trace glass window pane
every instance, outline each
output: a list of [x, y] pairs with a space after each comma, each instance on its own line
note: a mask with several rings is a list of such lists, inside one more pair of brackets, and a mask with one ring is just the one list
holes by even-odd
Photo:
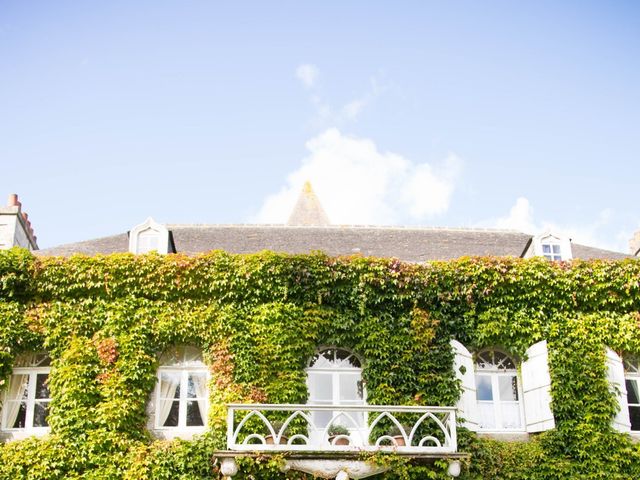
[[340, 349], [336, 349], [335, 352], [337, 363], [338, 363], [345, 360], [352, 355], [351, 354], [351, 353], [345, 350]]
[[173, 427], [178, 426], [179, 414], [179, 401], [173, 401], [171, 408], [168, 414], [166, 419], [163, 424], [164, 427]]
[[551, 253], [551, 246], [548, 244], [543, 244], [542, 246], [543, 250], [544, 251], [542, 252], [546, 254]]
[[323, 400], [328, 401], [332, 400], [333, 384], [331, 374], [309, 373], [309, 380], [310, 400], [312, 401]]
[[207, 396], [206, 373], [188, 373], [188, 381], [187, 398], [204, 398]]
[[633, 356], [625, 356], [624, 361], [624, 368], [625, 372], [634, 373], [640, 373], [640, 362], [637, 357]]
[[138, 253], [146, 253], [152, 250], [158, 250], [159, 234], [155, 230], [147, 229], [139, 234], [138, 239]]
[[515, 370], [516, 368], [514, 363], [512, 359], [507, 355], [501, 352], [496, 352], [495, 357], [495, 361], [498, 368], [502, 370], [508, 370], [510, 369]]
[[520, 409], [518, 403], [501, 403], [502, 428], [509, 429], [516, 429], [521, 428]]
[[180, 398], [180, 394], [181, 372], [162, 372], [160, 376], [160, 398]]
[[495, 429], [494, 403], [479, 403], [478, 406], [479, 419], [480, 427], [486, 429]]
[[351, 368], [361, 368], [361, 364], [358, 358], [354, 355], [352, 355], [349, 359], [349, 365], [347, 365]]
[[339, 397], [340, 401], [347, 400], [362, 400], [362, 394], [360, 378], [360, 374], [340, 374], [339, 379], [340, 388]]
[[476, 360], [476, 364], [477, 368], [486, 369], [493, 367], [493, 356], [491, 351], [486, 351], [488, 352], [483, 352], [479, 353]]
[[[26, 428], [26, 412], [27, 408], [26, 406], [26, 402], [20, 402], [19, 404], [16, 402], [9, 402], [7, 403], [9, 410], [9, 415], [16, 415], [14, 420], [10, 427], [11, 428]], [[17, 407], [17, 412], [11, 409], [16, 409]]]
[[476, 383], [476, 392], [477, 400], [486, 401], [493, 400], [493, 396], [491, 382], [491, 377], [487, 375], [475, 375]]
[[174, 346], [164, 351], [160, 358], [160, 366], [180, 366], [203, 367], [204, 365], [201, 352], [199, 348], [188, 346]]
[[29, 353], [27, 354], [22, 354], [16, 357], [14, 364], [14, 367], [45, 367], [50, 366], [51, 360], [47, 353]]
[[631, 423], [631, 430], [638, 431], [640, 430], [640, 407], [636, 406], [631, 406], [630, 408], [629, 406], [629, 411]]
[[348, 428], [358, 428], [363, 426], [364, 417], [363, 413], [359, 412], [354, 412], [334, 411], [333, 416], [335, 420], [333, 421], [333, 425], [340, 425], [344, 426]]
[[498, 377], [499, 395], [500, 400], [517, 401], [518, 399], [517, 377], [515, 375], [511, 376], [505, 376], [503, 375]]
[[187, 415], [186, 426], [203, 426], [204, 424], [202, 416], [200, 410], [199, 406], [199, 402], [195, 401], [188, 401], [187, 404]]
[[561, 253], [560, 249], [560, 245], [553, 245], [552, 247], [554, 255], [555, 254], [559, 254]]
[[335, 350], [333, 349], [327, 349], [323, 351], [322, 350], [321, 354], [330, 364], [334, 363], [335, 354]]
[[185, 346], [183, 349], [183, 365], [190, 367], [205, 367], [203, 360], [202, 353], [200, 349], [195, 347]]
[[312, 413], [313, 421], [318, 428], [322, 428], [326, 427], [333, 416], [333, 412], [329, 411], [316, 411]]
[[634, 379], [626, 379], [627, 400], [629, 404], [640, 404], [640, 396], [638, 390], [638, 381]]
[[9, 400], [19, 400], [21, 399], [26, 400], [28, 395], [28, 387], [29, 375], [19, 374], [11, 375], [9, 387], [7, 392], [7, 396]]
[[47, 427], [48, 425], [47, 416], [48, 418], [49, 402], [36, 402], [34, 406], [34, 412], [33, 427]]
[[50, 398], [49, 390], [47, 380], [48, 382], [48, 374], [37, 374], [36, 378], [35, 397], [37, 399], [46, 399]]

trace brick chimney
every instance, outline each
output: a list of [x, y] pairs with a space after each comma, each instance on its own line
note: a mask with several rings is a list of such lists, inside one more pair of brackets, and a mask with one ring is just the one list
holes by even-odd
[[22, 206], [17, 194], [10, 194], [8, 200], [6, 207], [0, 207], [0, 249], [8, 249], [14, 246], [18, 246], [32, 250], [38, 250], [37, 239], [35, 235], [29, 219], [27, 213], [22, 211]]
[[640, 256], [640, 230], [635, 232], [633, 236], [629, 241], [629, 243], [630, 253], [635, 256]]

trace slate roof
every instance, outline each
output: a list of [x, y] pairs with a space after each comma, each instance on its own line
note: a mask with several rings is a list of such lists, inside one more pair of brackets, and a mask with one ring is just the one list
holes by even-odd
[[[454, 259], [463, 256], [524, 256], [532, 240], [532, 235], [505, 230], [436, 228], [362, 226], [298, 226], [276, 225], [166, 225], [170, 232], [171, 250], [180, 253], [195, 254], [218, 249], [234, 253], [251, 253], [267, 250], [290, 253], [307, 253], [320, 250], [330, 255], [361, 254], [365, 256], [394, 257], [411, 262]], [[69, 256], [75, 253], [90, 255], [128, 252], [128, 233], [35, 251], [35, 255], [52, 255]], [[572, 243], [573, 258], [589, 259], [593, 258], [612, 259], [633, 258], [625, 254]]]

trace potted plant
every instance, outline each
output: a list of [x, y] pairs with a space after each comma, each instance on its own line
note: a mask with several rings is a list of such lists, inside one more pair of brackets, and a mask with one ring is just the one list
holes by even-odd
[[333, 424], [329, 427], [328, 432], [329, 441], [331, 445], [350, 445], [349, 430], [345, 426], [337, 424]]
[[[405, 439], [401, 430], [398, 426], [394, 424], [387, 433], [387, 435], [393, 438], [395, 442], [395, 446], [405, 446], [406, 444]], [[411, 431], [411, 427], [403, 426], [404, 431], [406, 435], [409, 435]]]
[[[280, 434], [283, 426], [283, 422], [279, 421], [270, 421], [271, 425], [276, 435]], [[266, 444], [272, 445], [275, 444], [275, 440], [273, 436], [269, 431], [265, 437]], [[289, 438], [283, 435], [279, 438], [279, 444], [287, 444]]]

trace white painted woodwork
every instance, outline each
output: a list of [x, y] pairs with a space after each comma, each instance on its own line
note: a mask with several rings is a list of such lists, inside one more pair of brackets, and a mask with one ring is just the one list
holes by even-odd
[[613, 421], [613, 427], [620, 432], [630, 432], [631, 426], [627, 401], [627, 395], [624, 369], [622, 359], [611, 349], [607, 347], [606, 352], [607, 378], [610, 386], [610, 390], [615, 393], [620, 408]]
[[554, 417], [551, 408], [551, 382], [548, 364], [548, 355], [547, 342], [544, 340], [531, 346], [526, 352], [526, 361], [522, 362], [521, 367], [523, 398], [526, 432], [538, 432], [548, 430], [555, 427]]
[[169, 249], [169, 232], [167, 228], [156, 222], [149, 216], [144, 222], [132, 228], [129, 234], [129, 252], [136, 254], [147, 253], [148, 251], [155, 250], [161, 254], [167, 254]]
[[[457, 453], [456, 407], [364, 405], [290, 404], [229, 404], [227, 419], [227, 449], [235, 451], [267, 452], [282, 451], [311, 452], [326, 451], [330, 452], [393, 451], [408, 453], [421, 453], [448, 454]], [[349, 440], [348, 444], [336, 443], [329, 438], [329, 428], [340, 418], [335, 415], [326, 426], [315, 425], [314, 420], [319, 412], [334, 412], [338, 409], [343, 414], [368, 418], [368, 423], [362, 428], [343, 436]], [[393, 441], [393, 437], [377, 431], [377, 427], [382, 421], [389, 422], [397, 426], [405, 440], [405, 445], [401, 445]], [[276, 427], [268, 418], [269, 412], [287, 412], [288, 416], [281, 427]], [[299, 433], [291, 435], [289, 425], [292, 421], [301, 422], [306, 426], [303, 434], [298, 428]], [[403, 414], [415, 414], [416, 419], [405, 429], [399, 420], [407, 416]], [[310, 434], [318, 431], [323, 434], [318, 438]], [[267, 441], [267, 436], [272, 436], [273, 443]]]
[[462, 425], [470, 430], [475, 431], [479, 430], [478, 419], [478, 412], [473, 357], [466, 347], [456, 340], [451, 340], [451, 345], [454, 352], [454, 370], [457, 379], [461, 381], [462, 393], [457, 405], [459, 414], [464, 420]]

